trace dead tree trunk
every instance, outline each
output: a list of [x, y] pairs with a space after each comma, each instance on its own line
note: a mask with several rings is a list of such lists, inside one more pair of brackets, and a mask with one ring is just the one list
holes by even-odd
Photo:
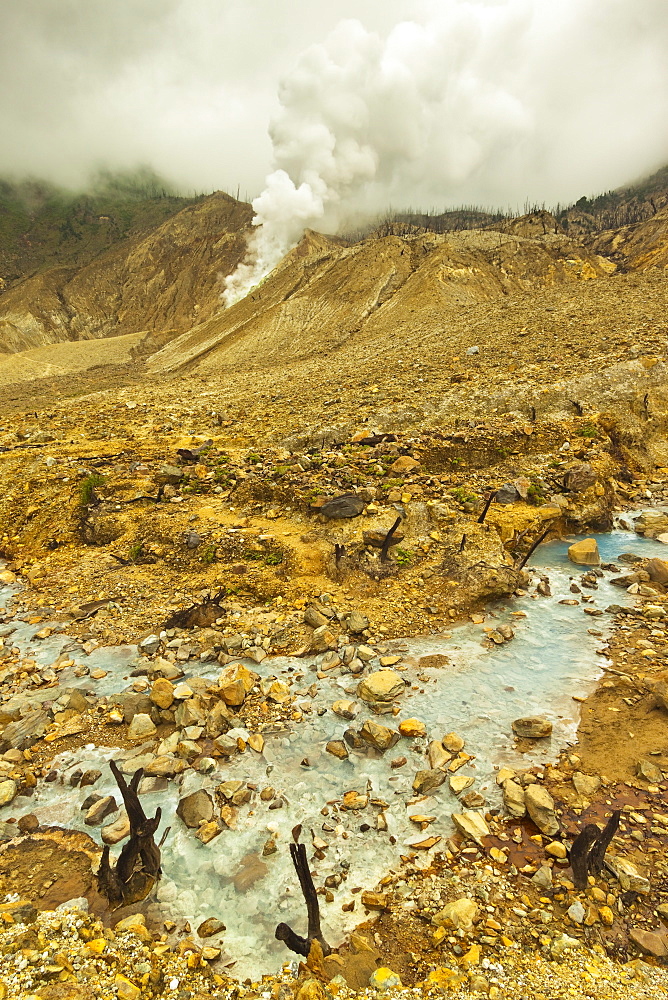
[[321, 933], [319, 903], [314, 884], [309, 869], [305, 845], [292, 843], [290, 847], [291, 858], [297, 874], [306, 904], [308, 919], [308, 929], [306, 938], [299, 935], [286, 923], [281, 923], [276, 927], [275, 936], [277, 940], [282, 940], [291, 951], [308, 958], [313, 940], [317, 940], [322, 947], [323, 955], [327, 956], [331, 953], [331, 949]]

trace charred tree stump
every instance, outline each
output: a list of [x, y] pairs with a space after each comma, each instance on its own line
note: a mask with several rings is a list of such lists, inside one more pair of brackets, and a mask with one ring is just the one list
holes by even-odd
[[137, 789], [143, 773], [142, 768], [135, 772], [129, 785], [113, 759], [110, 765], [123, 799], [130, 825], [130, 837], [123, 847], [116, 865], [111, 866], [109, 847], [104, 848], [97, 877], [100, 892], [105, 895], [113, 909], [123, 905], [139, 901], [147, 896], [161, 875], [161, 847], [169, 830], [165, 831], [159, 845], [155, 841], [154, 836], [161, 821], [161, 809], [158, 808], [154, 817], [147, 817], [139, 800]]
[[308, 959], [312, 943], [315, 939], [320, 944], [324, 956], [331, 954], [331, 948], [324, 938], [321, 932], [319, 903], [315, 888], [308, 865], [305, 845], [300, 843], [291, 843], [290, 852], [293, 863], [307, 907], [308, 923], [307, 938], [300, 936], [287, 923], [279, 923], [275, 932], [276, 939], [284, 942], [290, 950]]
[[574, 882], [579, 891], [587, 888], [589, 874], [600, 874], [605, 864], [605, 854], [612, 839], [619, 826], [621, 811], [615, 810], [602, 831], [596, 824], [588, 824], [575, 839], [569, 853]]
[[589, 852], [599, 836], [601, 830], [594, 824], [588, 824], [575, 839], [570, 850], [570, 860], [573, 873], [573, 880], [577, 889], [585, 890], [588, 884], [589, 864]]

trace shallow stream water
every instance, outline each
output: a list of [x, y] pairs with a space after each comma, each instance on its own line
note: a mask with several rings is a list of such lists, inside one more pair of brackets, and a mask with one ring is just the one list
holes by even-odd
[[[329, 843], [324, 860], [311, 863], [316, 886], [346, 866], [348, 875], [331, 904], [322, 903], [324, 935], [334, 944], [364, 916], [363, 907], [344, 914], [340, 906], [359, 897], [352, 888], [370, 888], [408, 852], [419, 828], [409, 821], [410, 811], [436, 815], [428, 832], [446, 838], [452, 831], [451, 815], [463, 807], [445, 783], [418, 806], [408, 806], [415, 771], [428, 766], [422, 753], [428, 740], [403, 740], [381, 757], [352, 754], [343, 762], [325, 752], [325, 744], [352, 725], [330, 712], [316, 714], [339, 698], [355, 699], [358, 680], [350, 674], [317, 680], [318, 693], [311, 699], [306, 690], [317, 679], [309, 661], [276, 658], [248, 666], [263, 676], [304, 674], [291, 688], [312, 709], [292, 731], [267, 736], [262, 755], [250, 751], [219, 763], [209, 776], [189, 770], [166, 790], [141, 797], [147, 815], [162, 805], [162, 829], [172, 826], [163, 850], [163, 876], [153, 906], [163, 919], [188, 920], [194, 930], [205, 917], [216, 916], [227, 925], [222, 944], [239, 977], [273, 971], [292, 955], [273, 936], [277, 922], [288, 921], [299, 934], [306, 931], [305, 909], [287, 850], [292, 827], [301, 822], [304, 841], [310, 846], [311, 831]], [[584, 607], [629, 604], [634, 598], [611, 584], [608, 571], [595, 590], [582, 590], [594, 598], [592, 605], [565, 605], [558, 602], [575, 597], [568, 588], [585, 570], [567, 561], [568, 540], [542, 545], [532, 559], [532, 569], [549, 577], [552, 597], [525, 596], [489, 606], [484, 625], [512, 624], [516, 638], [500, 647], [485, 648], [483, 625], [463, 624], [445, 636], [385, 644], [408, 654], [445, 653], [448, 665], [409, 673], [414, 684], [400, 697], [401, 714], [376, 720], [391, 727], [412, 716], [426, 723], [429, 740], [454, 730], [466, 741], [465, 750], [476, 758], [457, 772], [475, 777], [474, 789], [484, 795], [488, 807], [502, 803], [494, 773], [502, 765], [525, 767], [554, 760], [561, 749], [576, 738], [580, 699], [591, 692], [607, 660], [599, 651], [609, 633], [611, 615], [592, 617], [583, 613]], [[273, 786], [285, 798], [285, 808], [270, 811], [259, 799], [240, 809], [237, 830], [226, 829], [208, 845], [202, 845], [174, 814], [179, 798], [201, 787], [213, 790], [222, 780], [235, 780]], [[74, 769], [100, 768], [103, 774], [93, 791], [120, 797], [106, 760], [132, 754], [91, 746], [58, 756], [53, 764], [66, 783], [39, 784], [28, 806], [41, 822], [98, 833], [84, 826], [81, 804], [92, 789], [69, 788], [66, 776]], [[38, 641], [31, 638], [39, 627], [19, 623], [11, 640], [43, 664], [50, 663], [65, 649], [72, 648], [74, 660], [109, 671], [104, 679], [75, 678], [72, 667], [60, 673], [60, 683], [93, 688], [98, 696], [125, 690], [138, 655], [136, 647], [100, 648], [85, 657], [78, 644], [61, 635]], [[667, 547], [622, 529], [596, 536], [603, 563], [612, 562], [623, 552], [664, 557]], [[377, 807], [322, 816], [322, 807], [352, 789], [367, 791], [386, 802], [387, 832], [374, 829]], [[554, 723], [552, 739], [538, 741], [533, 754], [516, 753], [511, 722], [526, 715], [544, 715]], [[186, 676], [217, 677], [221, 669], [217, 663], [186, 664]], [[245, 891], [239, 891], [232, 878], [250, 866], [263, 875]], [[262, 858], [262, 847], [271, 835], [277, 840], [278, 852]], [[401, 755], [408, 757], [408, 765], [392, 771], [389, 759]], [[16, 802], [0, 810], [0, 821], [16, 813]], [[363, 707], [353, 723], [357, 729], [367, 716]], [[10, 591], [0, 591], [0, 601], [9, 600]], [[323, 833], [323, 821], [336, 829]]]

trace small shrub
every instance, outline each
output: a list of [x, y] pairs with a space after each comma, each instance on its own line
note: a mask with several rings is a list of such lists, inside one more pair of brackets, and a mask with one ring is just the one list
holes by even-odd
[[92, 473], [83, 480], [79, 485], [79, 499], [81, 506], [87, 506], [94, 502], [96, 498], [95, 493], [96, 489], [102, 486], [106, 481], [105, 477], [97, 473]]
[[128, 554], [130, 561], [135, 562], [143, 555], [143, 542], [138, 542], [133, 544], [129, 547]]
[[582, 437], [587, 438], [594, 439], [598, 437], [598, 430], [593, 424], [589, 423], [579, 427], [576, 431], [576, 435]]
[[201, 553], [200, 558], [203, 563], [209, 565], [215, 562], [217, 554], [217, 548], [216, 544], [212, 542], [205, 546]]
[[477, 495], [467, 488], [463, 487], [457, 487], [449, 491], [455, 500], [462, 504], [473, 503], [477, 502], [479, 498]]
[[397, 548], [395, 551], [396, 562], [401, 566], [406, 566], [410, 564], [413, 557], [413, 553], [409, 550], [401, 548]]

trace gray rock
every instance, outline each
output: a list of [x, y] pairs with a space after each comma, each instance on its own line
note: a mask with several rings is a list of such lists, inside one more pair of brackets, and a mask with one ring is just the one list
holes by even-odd
[[563, 484], [565, 488], [571, 492], [578, 493], [584, 492], [597, 482], [597, 474], [589, 463], [578, 463], [567, 470], [563, 478]]
[[513, 483], [505, 483], [496, 491], [495, 502], [501, 504], [510, 504], [519, 500], [520, 496], [519, 492]]
[[339, 519], [355, 517], [362, 513], [365, 505], [364, 501], [354, 493], [347, 493], [327, 501], [319, 508], [319, 512], [325, 516], [332, 519]]
[[368, 628], [369, 624], [368, 618], [364, 615], [357, 611], [353, 611], [348, 616], [346, 620], [346, 624], [349, 631], [354, 634], [359, 634]]

